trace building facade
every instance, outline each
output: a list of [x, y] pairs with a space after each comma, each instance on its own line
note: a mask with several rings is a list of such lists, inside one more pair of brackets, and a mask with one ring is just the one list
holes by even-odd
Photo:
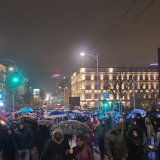
[[100, 101], [104, 99], [104, 93], [110, 94], [109, 95], [108, 100], [111, 105], [114, 101], [116, 101], [121, 102], [123, 105], [128, 106], [138, 105], [138, 101], [142, 101], [145, 99], [155, 99], [158, 97], [159, 91], [158, 72], [158, 68], [154, 67], [150, 68], [134, 68], [132, 67], [124, 68], [120, 67], [122, 68], [99, 68], [98, 77], [98, 83], [97, 80], [97, 75], [96, 68], [82, 68], [77, 72], [73, 73], [71, 77], [71, 96], [74, 97], [80, 97], [80, 102], [81, 106], [95, 107], [98, 102], [99, 99]]
[[6, 93], [5, 86], [6, 72], [6, 67], [4, 65], [0, 64], [0, 107], [3, 107], [5, 103], [5, 91]]

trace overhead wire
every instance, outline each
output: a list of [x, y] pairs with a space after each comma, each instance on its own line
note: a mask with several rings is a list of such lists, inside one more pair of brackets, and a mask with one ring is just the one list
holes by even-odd
[[147, 9], [153, 5], [156, 0], [150, 0], [152, 1], [148, 3], [136, 16], [127, 26], [127, 27], [126, 27], [116, 35], [117, 36], [113, 38], [112, 41], [108, 42], [107, 46], [103, 47], [109, 37], [115, 32], [116, 32], [116, 28], [117, 30], [119, 25], [120, 27], [121, 23], [128, 14], [137, 3], [138, 2], [140, 1], [138, 0], [134, 0], [131, 4], [125, 11], [122, 15], [118, 22], [106, 33], [104, 38], [102, 39], [104, 40], [101, 40], [95, 49], [88, 54], [92, 54], [94, 55], [97, 51], [99, 56], [100, 57], [104, 49], [108, 48], [113, 42], [114, 41], [119, 37], [120, 37], [120, 35], [126, 31], [129, 26], [137, 20]]
[[104, 40], [102, 40], [98, 43], [97, 47], [93, 49], [90, 53], [90, 54], [94, 54], [105, 42], [107, 38], [111, 35], [114, 30], [115, 32], [115, 30], [120, 24], [130, 11], [136, 4], [139, 0], [134, 0], [131, 4], [123, 13], [118, 22], [114, 25], [113, 26], [105, 35], [106, 36], [102, 39]]
[[130, 25], [136, 21], [146, 10], [154, 4], [155, 1], [156, 3], [156, 0], [150, 0], [152, 1], [148, 3], [136, 16], [127, 26], [128, 27], [126, 27], [115, 36], [117, 37], [113, 37], [115, 38], [111, 40], [113, 41], [111, 41], [107, 44], [108, 45], [102, 48], [101, 47], [101, 51], [99, 48], [99, 52], [103, 53], [102, 52], [103, 50], [107, 48], [108, 50], [108, 48], [113, 42], [114, 41], [119, 37], [120, 37], [120, 35], [126, 31]]

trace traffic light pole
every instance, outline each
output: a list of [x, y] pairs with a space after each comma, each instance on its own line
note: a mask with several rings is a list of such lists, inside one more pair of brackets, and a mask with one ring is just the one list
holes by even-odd
[[14, 113], [15, 100], [15, 91], [13, 87], [13, 89], [12, 92], [13, 90], [12, 95], [12, 106], [13, 104], [12, 109], [13, 107], [13, 111]]

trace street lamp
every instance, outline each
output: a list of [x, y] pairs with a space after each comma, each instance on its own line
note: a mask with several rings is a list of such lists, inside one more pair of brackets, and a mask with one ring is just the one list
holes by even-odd
[[12, 72], [14, 71], [14, 67], [9, 67], [8, 70]]
[[15, 68], [16, 73], [18, 69], [17, 70], [17, 65], [16, 64], [13, 60], [9, 59], [0, 59], [2, 61], [7, 61], [13, 64], [14, 66], [14, 68], [12, 67], [9, 68], [10, 71], [13, 71]]
[[99, 55], [98, 54], [94, 55], [95, 54], [88, 54], [87, 52], [87, 54], [83, 52], [82, 53], [81, 51], [80, 56], [84, 57], [86, 55], [91, 57], [95, 59], [97, 63], [96, 71], [97, 69], [96, 73], [97, 77], [97, 83], [96, 87], [97, 91], [97, 100], [98, 98], [97, 105], [97, 109], [99, 109], [98, 103], [99, 101], [99, 97], [100, 99], [99, 94], [99, 88], [100, 90], [99, 83], [99, 76], [98, 78], [99, 74]]

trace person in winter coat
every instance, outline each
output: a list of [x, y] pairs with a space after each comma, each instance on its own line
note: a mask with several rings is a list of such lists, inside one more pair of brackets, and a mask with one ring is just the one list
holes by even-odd
[[17, 150], [17, 160], [29, 160], [30, 158], [30, 150], [32, 146], [33, 138], [33, 134], [30, 128], [26, 126], [24, 122], [22, 121], [20, 122], [19, 122], [15, 131], [14, 139], [16, 148]]
[[73, 159], [76, 160], [94, 160], [92, 151], [91, 150], [89, 146], [85, 143], [85, 139], [84, 136], [80, 135], [78, 137], [77, 135], [76, 142], [76, 146], [72, 148], [74, 149], [69, 149], [68, 152], [69, 155], [72, 155]]
[[111, 126], [106, 120], [102, 120], [100, 124], [96, 127], [95, 132], [95, 137], [98, 141], [99, 149], [100, 149], [101, 159], [104, 159], [104, 138], [107, 132], [110, 130]]
[[146, 136], [148, 144], [152, 143], [151, 142], [151, 138], [154, 137], [154, 139], [156, 135], [155, 134], [153, 126], [150, 119], [148, 118], [146, 118], [145, 121], [147, 131]]
[[144, 156], [143, 145], [143, 141], [141, 140], [140, 133], [138, 129], [134, 128], [135, 129], [130, 130], [127, 135], [127, 139], [128, 151], [128, 160], [144, 160]]
[[5, 133], [5, 131], [4, 127], [0, 122], [0, 153], [2, 151], [3, 147], [3, 141]]
[[86, 134], [85, 139], [86, 144], [90, 147], [91, 150], [93, 150], [93, 145], [95, 141], [94, 136], [92, 130], [91, 130]]
[[104, 144], [105, 142], [105, 155], [108, 156], [109, 160], [125, 160], [128, 155], [127, 142], [125, 138], [124, 134], [122, 130], [122, 125], [118, 123], [113, 125], [112, 126], [112, 127], [110, 131], [105, 135]]
[[143, 131], [140, 127], [139, 129], [139, 126], [137, 124], [136, 120], [133, 119], [131, 122], [131, 123], [128, 129], [128, 134], [132, 132], [132, 130], [137, 130], [139, 137], [139, 139], [140, 137], [142, 144], [144, 140]]
[[158, 130], [160, 127], [160, 119], [157, 114], [154, 114], [152, 118], [151, 117], [151, 122], [154, 129], [154, 131], [157, 135]]
[[10, 127], [6, 127], [5, 131], [5, 135], [3, 141], [3, 160], [15, 160], [16, 150], [14, 139], [14, 133], [12, 128]]
[[137, 113], [135, 118], [134, 119], [136, 122], [136, 124], [138, 127], [139, 128], [142, 130], [143, 134], [147, 134], [145, 133], [147, 132], [144, 118], [142, 117], [140, 113]]
[[45, 155], [46, 160], [66, 160], [66, 157], [67, 151], [70, 147], [69, 148], [69, 144], [68, 142], [66, 138], [65, 140], [63, 133], [61, 129], [56, 129], [52, 134], [52, 138], [48, 140], [45, 146], [44, 153], [44, 157]]
[[157, 145], [156, 143], [158, 151], [158, 153], [157, 151], [159, 159], [160, 157], [160, 127], [157, 131], [157, 136], [156, 134], [157, 138]]
[[156, 137], [157, 139], [157, 146], [159, 146], [160, 148], [160, 127], [157, 131]]

